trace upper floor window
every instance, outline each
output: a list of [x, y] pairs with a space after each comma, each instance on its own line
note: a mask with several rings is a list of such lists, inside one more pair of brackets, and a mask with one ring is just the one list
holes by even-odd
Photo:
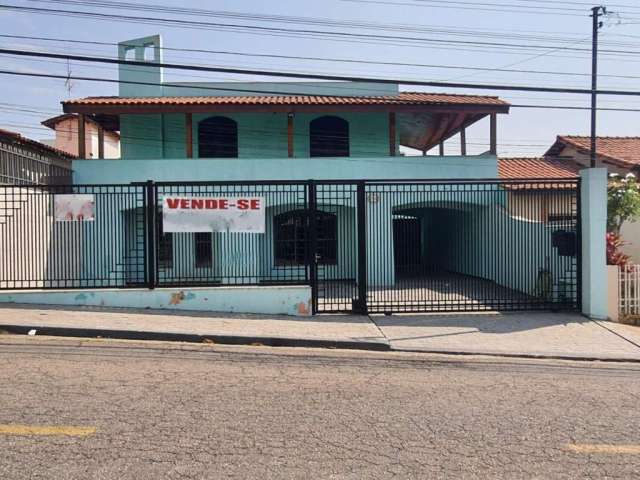
[[347, 121], [339, 117], [333, 116], [322, 116], [311, 121], [310, 126], [310, 157], [344, 157], [349, 156], [349, 125]]
[[200, 158], [238, 158], [238, 141], [237, 124], [232, 118], [217, 116], [208, 118], [199, 122], [198, 133], [198, 154]]

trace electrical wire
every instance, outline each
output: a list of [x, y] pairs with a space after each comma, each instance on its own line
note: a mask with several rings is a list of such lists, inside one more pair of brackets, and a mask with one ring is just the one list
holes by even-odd
[[[565, 93], [576, 94], [592, 94], [590, 89], [547, 87], [540, 87], [521, 85], [477, 84], [399, 79], [364, 77], [345, 75], [331, 75], [248, 69], [165, 63], [148, 62], [89, 56], [27, 51], [14, 49], [0, 49], [0, 54], [6, 54], [33, 57], [51, 58], [80, 61], [147, 67], [160, 67], [172, 69], [253, 75], [273, 77], [281, 77], [301, 79], [310, 79], [357, 82], [366, 82], [380, 84], [423, 86], [468, 89], [491, 90]], [[600, 89], [597, 93], [603, 95], [640, 96], [640, 91]], [[7, 74], [7, 69], [0, 72]], [[74, 79], [83, 79], [83, 77], [78, 77]], [[12, 72], [19, 75], [19, 72]]]
[[[292, 29], [281, 27], [269, 27], [256, 25], [230, 24], [211, 22], [154, 17], [153, 18], [127, 15], [71, 10], [51, 9], [0, 4], [0, 9], [4, 9], [31, 13], [91, 18], [105, 20], [139, 23], [150, 23], [159, 22], [160, 24], [196, 28], [219, 29], [229, 29], [237, 31], [253, 31], [262, 34], [269, 33], [319, 36], [323, 38], [348, 38], [399, 41], [410, 42], [444, 44], [449, 45], [453, 44], [471, 46], [487, 46], [501, 48], [511, 48], [545, 50], [560, 47], [545, 45], [536, 45], [528, 43], [517, 44], [500, 42], [487, 42], [456, 40], [447, 40], [431, 38], [359, 33], [349, 32], [340, 32], [324, 30]], [[602, 54], [632, 55], [639, 56], [640, 52], [624, 50], [601, 49]], [[562, 50], [578, 52], [590, 52], [590, 49], [566, 46]]]
[[[469, 70], [483, 72], [518, 73], [563, 76], [591, 77], [591, 73], [569, 72], [563, 72], [544, 70], [510, 69], [506, 68], [475, 67], [456, 65], [446, 65], [368, 60], [349, 58], [336, 58], [274, 54], [255, 53], [240, 51], [160, 47], [161, 50], [168, 51], [187, 52], [263, 58], [302, 60], [340, 63], [394, 66], [405, 66], [438, 69]], [[0, 34], [0, 38], [7, 38], [53, 42], [108, 46], [113, 47], [118, 45], [117, 43], [77, 40], [65, 38], [59, 38], [19, 35]], [[599, 74], [603, 78], [634, 79], [640, 79], [638, 75], [621, 75]], [[123, 41], [120, 45], [128, 46]]]

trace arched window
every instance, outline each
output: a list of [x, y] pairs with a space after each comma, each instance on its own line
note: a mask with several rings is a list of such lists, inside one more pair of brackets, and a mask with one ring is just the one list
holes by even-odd
[[310, 157], [342, 157], [349, 156], [349, 125], [347, 121], [339, 117], [333, 116], [324, 116], [315, 119], [310, 122]]
[[200, 122], [198, 128], [198, 156], [201, 158], [238, 158], [238, 141], [237, 124], [234, 120], [227, 117], [216, 116], [205, 119]]
[[[280, 214], [274, 217], [274, 249], [276, 265], [303, 265], [307, 263], [308, 256], [309, 234], [309, 214], [307, 210], [295, 210]], [[323, 264], [335, 264], [337, 256], [337, 219], [335, 214], [323, 212], [317, 212], [317, 243], [318, 263]]]

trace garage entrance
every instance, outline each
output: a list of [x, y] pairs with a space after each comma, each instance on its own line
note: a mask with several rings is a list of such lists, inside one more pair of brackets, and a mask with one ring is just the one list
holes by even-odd
[[[455, 312], [493, 310], [503, 311], [544, 309], [557, 310], [576, 310], [579, 304], [579, 217], [578, 206], [579, 182], [574, 180], [510, 181], [493, 180], [484, 182], [448, 181], [444, 182], [355, 182], [349, 190], [341, 183], [340, 193], [350, 192], [348, 198], [341, 196], [341, 201], [353, 205], [356, 211], [355, 223], [344, 238], [356, 264], [354, 278], [332, 278], [327, 269], [315, 267], [316, 296], [315, 307], [316, 312], [353, 311], [376, 313], [412, 312]], [[322, 188], [332, 188], [319, 184], [317, 196], [323, 202]], [[324, 274], [318, 279], [319, 269]]]
[[422, 244], [421, 225], [420, 218], [406, 215], [394, 215], [393, 222], [394, 264], [396, 274], [400, 277], [407, 278], [420, 273], [421, 269]]

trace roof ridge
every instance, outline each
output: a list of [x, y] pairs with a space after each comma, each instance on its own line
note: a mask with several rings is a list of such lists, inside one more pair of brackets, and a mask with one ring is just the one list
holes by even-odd
[[21, 134], [21, 133], [5, 129], [0, 127], [0, 134], [31, 145], [36, 148], [41, 148], [56, 154], [61, 157], [68, 159], [77, 158], [77, 156], [65, 151], [49, 145], [40, 141], [32, 139]]
[[[640, 140], [640, 136], [598, 136], [595, 138], [600, 139], [621, 139]], [[558, 137], [563, 138], [571, 138], [590, 139], [590, 135], [558, 135]]]
[[500, 100], [500, 96], [492, 95], [466, 94], [439, 92], [401, 91], [393, 94], [373, 95], [361, 95], [357, 94], [345, 95], [333, 93], [284, 93], [276, 92], [272, 93], [264, 92], [257, 92], [249, 94], [225, 95], [220, 94], [204, 95], [169, 95], [135, 96], [100, 95], [69, 99], [61, 103], [72, 103], [85, 100], [102, 99], [139, 99], [186, 98], [227, 98], [231, 97], [246, 98], [258, 98], [262, 97], [281, 98], [286, 98], [305, 97], [309, 98], [318, 97], [349, 98], [372, 99], [383, 99], [388, 100], [397, 99], [401, 99], [403, 95], [442, 96], [446, 97], [469, 98], [476, 98]]
[[453, 96], [464, 97], [474, 97], [491, 98], [496, 99], [501, 97], [494, 95], [468, 94], [453, 93], [443, 92], [432, 92], [410, 91], [399, 91], [398, 93], [402, 94], [403, 93], [416, 94], [439, 95]]

